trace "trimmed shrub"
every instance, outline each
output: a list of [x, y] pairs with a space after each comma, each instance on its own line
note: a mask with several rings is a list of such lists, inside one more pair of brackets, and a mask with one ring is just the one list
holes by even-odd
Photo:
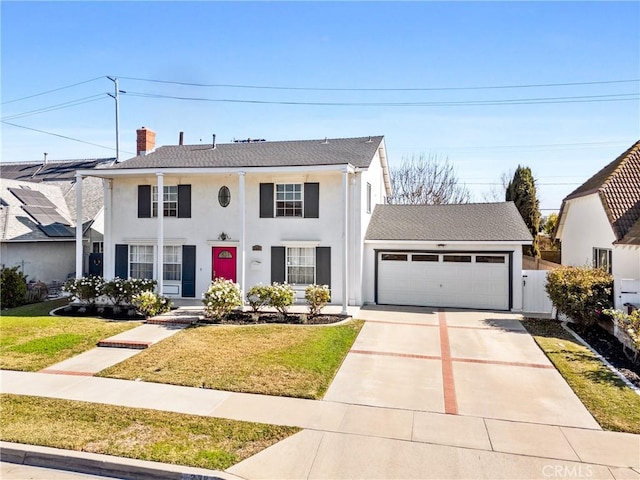
[[18, 271], [19, 267], [6, 268], [2, 268], [0, 272], [0, 308], [13, 308], [24, 304], [27, 292], [26, 277]]
[[157, 284], [157, 280], [147, 279], [122, 279], [118, 277], [105, 283], [101, 292], [108, 297], [116, 307], [127, 304], [133, 304], [133, 298], [144, 292], [153, 292]]
[[312, 317], [316, 316], [320, 313], [321, 309], [329, 303], [330, 299], [330, 288], [326, 285], [308, 285], [305, 290], [305, 299], [307, 302], [309, 310], [309, 316]]
[[619, 329], [624, 331], [632, 340], [636, 349], [640, 351], [640, 310], [634, 310], [629, 314], [626, 313], [619, 310], [608, 309], [603, 311], [603, 313], [613, 318]]
[[548, 272], [545, 289], [557, 311], [566, 315], [577, 322], [592, 326], [600, 317], [602, 311], [612, 307], [613, 276], [601, 269], [595, 269], [588, 267], [563, 266]]
[[89, 276], [78, 279], [71, 279], [66, 282], [62, 289], [78, 299], [79, 300], [92, 306], [103, 293], [104, 281], [101, 277], [95, 276]]
[[252, 286], [247, 293], [246, 298], [252, 310], [252, 312], [256, 314], [260, 312], [260, 309], [270, 304], [270, 286], [258, 285]]
[[239, 286], [230, 280], [221, 278], [217, 278], [210, 285], [207, 290], [203, 295], [202, 301], [205, 307], [205, 316], [209, 318], [216, 318], [221, 320], [235, 308], [242, 305], [242, 298]]
[[289, 284], [283, 283], [282, 284], [274, 282], [271, 286], [267, 287], [269, 294], [269, 305], [277, 310], [282, 317], [287, 317], [288, 309], [294, 302], [295, 298], [295, 292]]
[[144, 291], [138, 294], [137, 294], [132, 297], [132, 303], [138, 311], [148, 317], [158, 315], [170, 311], [172, 305], [170, 300], [167, 297], [159, 295], [151, 291]]

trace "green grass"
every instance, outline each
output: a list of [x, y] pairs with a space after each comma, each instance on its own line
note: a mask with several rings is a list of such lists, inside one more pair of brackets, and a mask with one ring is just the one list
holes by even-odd
[[153, 346], [128, 360], [100, 372], [100, 376], [133, 380], [140, 379], [146, 381], [241, 392], [316, 399], [322, 398], [362, 326], [363, 321], [352, 321], [344, 325], [319, 327], [280, 325], [268, 325], [244, 327], [228, 326], [203, 326], [187, 329]]
[[6, 441], [119, 456], [131, 458], [212, 469], [223, 470], [300, 430], [296, 428], [157, 411], [66, 400], [4, 394], [0, 396], [0, 439]]
[[140, 322], [118, 322], [86, 317], [47, 316], [51, 310], [66, 304], [67, 300], [62, 299], [3, 310], [0, 319], [0, 368], [10, 370], [37, 371], [95, 347], [98, 341], [140, 325]]
[[580, 344], [555, 321], [528, 319], [522, 323], [555, 366], [585, 406], [604, 429], [632, 433], [640, 433], [640, 396], [628, 387], [601, 362], [592, 352]]

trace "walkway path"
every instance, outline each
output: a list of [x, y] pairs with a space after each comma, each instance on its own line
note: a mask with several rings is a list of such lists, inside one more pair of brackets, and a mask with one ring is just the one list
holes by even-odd
[[323, 401], [244, 394], [79, 375], [53, 375], [46, 373], [2, 372], [2, 392], [71, 399], [302, 427], [303, 431], [230, 468], [226, 474], [249, 478], [640, 478], [640, 436], [602, 431], [521, 325], [516, 314], [460, 311], [435, 312], [424, 309], [396, 309], [362, 309], [357, 316], [367, 321]]

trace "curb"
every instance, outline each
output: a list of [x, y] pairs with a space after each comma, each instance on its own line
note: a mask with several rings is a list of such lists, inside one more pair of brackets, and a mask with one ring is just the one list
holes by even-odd
[[0, 457], [2, 462], [61, 470], [93, 475], [111, 477], [124, 480], [230, 480], [241, 478], [227, 473], [199, 468], [148, 461], [84, 452], [6, 442], [0, 442]]

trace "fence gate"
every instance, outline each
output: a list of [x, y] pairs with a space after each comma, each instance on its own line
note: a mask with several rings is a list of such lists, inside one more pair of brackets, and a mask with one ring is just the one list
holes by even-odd
[[545, 290], [546, 278], [548, 271], [544, 270], [522, 270], [523, 284], [523, 313], [539, 314], [547, 314], [550, 318], [553, 314], [553, 305]]

